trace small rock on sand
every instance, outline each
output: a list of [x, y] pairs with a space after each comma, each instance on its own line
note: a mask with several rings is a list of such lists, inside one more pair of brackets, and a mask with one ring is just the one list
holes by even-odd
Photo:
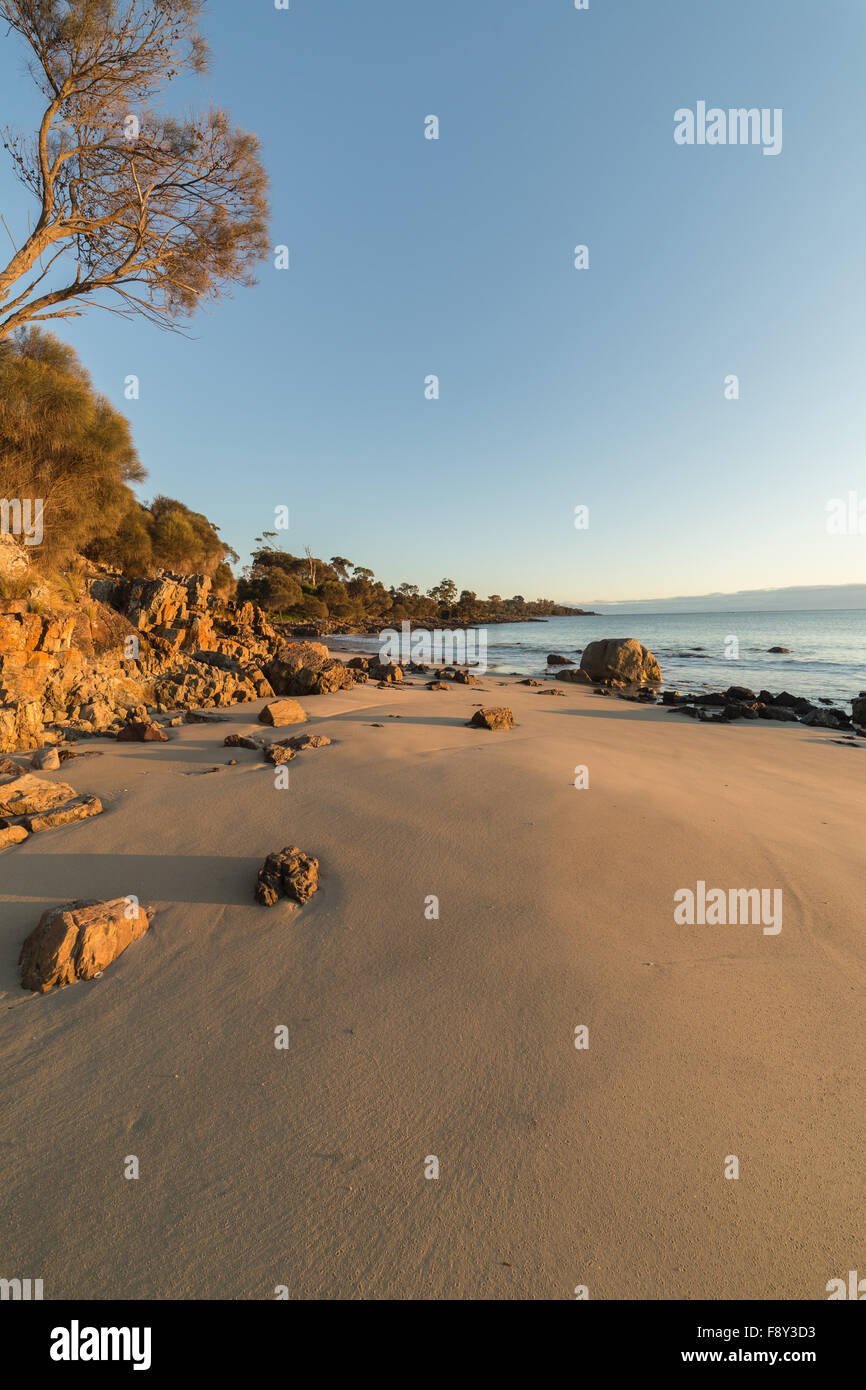
[[466, 727], [480, 728], [494, 731], [507, 730], [514, 727], [515, 722], [512, 710], [507, 707], [483, 707], [478, 709]]
[[269, 906], [274, 905], [282, 895], [301, 904], [305, 904], [318, 888], [319, 860], [306, 856], [298, 847], [290, 846], [280, 851], [269, 854], [258, 874], [255, 896], [259, 903]]

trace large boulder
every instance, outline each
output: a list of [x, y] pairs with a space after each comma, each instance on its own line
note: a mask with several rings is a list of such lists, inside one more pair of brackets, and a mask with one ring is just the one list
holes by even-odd
[[303, 708], [297, 701], [290, 699], [282, 699], [270, 703], [264, 706], [258, 716], [258, 722], [273, 727], [290, 724], [306, 722], [307, 716]]
[[477, 710], [473, 715], [467, 726], [468, 727], [497, 731], [507, 730], [514, 727], [515, 722], [512, 710], [507, 707], [485, 707]]
[[854, 723], [862, 727], [866, 725], [866, 693], [861, 692], [859, 696], [852, 700], [852, 716]]
[[265, 668], [265, 673], [275, 693], [279, 695], [296, 693], [292, 687], [299, 672], [305, 668], [315, 670], [321, 667], [331, 657], [326, 645], [314, 642], [283, 643]]
[[51, 782], [30, 773], [26, 773], [11, 781], [0, 785], [0, 816], [11, 817], [41, 814], [71, 801], [77, 796], [72, 785], [60, 782]]
[[631, 685], [647, 685], [660, 683], [662, 678], [658, 662], [652, 653], [635, 638], [599, 639], [588, 644], [581, 657], [580, 669], [586, 672], [592, 682], [618, 681]]
[[94, 978], [149, 929], [154, 910], [142, 908], [135, 899], [119, 898], [110, 901], [78, 900], [45, 911], [35, 928], [24, 942], [20, 956], [21, 982], [24, 989], [44, 993], [78, 980]]

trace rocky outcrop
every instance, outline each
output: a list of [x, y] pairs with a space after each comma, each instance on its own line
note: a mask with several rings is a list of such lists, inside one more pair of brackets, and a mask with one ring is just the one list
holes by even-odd
[[108, 901], [77, 900], [44, 912], [37, 925], [24, 943], [20, 956], [21, 983], [24, 989], [44, 993], [79, 980], [93, 979], [148, 930], [154, 910], [142, 908], [135, 899], [121, 898]]
[[36, 814], [53, 809], [75, 798], [77, 794], [71, 785], [61, 782], [51, 782], [29, 773], [24, 773], [20, 777], [0, 785], [0, 817], [14, 817]]
[[620, 638], [595, 641], [588, 644], [581, 657], [580, 669], [586, 672], [592, 682], [620, 682], [625, 685], [652, 685], [661, 683], [661, 670], [655, 657], [636, 638], [625, 639]]
[[26, 829], [32, 833], [36, 833], [49, 829], [56, 828], [101, 814], [103, 809], [101, 801], [96, 796], [84, 796], [65, 803], [56, 808], [24, 817], [23, 823]]
[[259, 871], [255, 893], [256, 900], [263, 905], [272, 906], [283, 896], [301, 904], [305, 904], [318, 888], [319, 861], [304, 854], [296, 846], [289, 846], [280, 851], [268, 855], [263, 866]]
[[513, 728], [515, 724], [514, 716], [512, 710], [507, 707], [484, 707], [477, 710], [473, 715], [467, 726], [468, 727], [497, 731], [503, 731]]

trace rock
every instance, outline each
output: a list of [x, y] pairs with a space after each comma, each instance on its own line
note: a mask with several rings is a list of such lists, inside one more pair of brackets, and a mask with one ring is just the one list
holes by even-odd
[[74, 798], [76, 794], [73, 786], [63, 783], [51, 783], [26, 772], [15, 780], [0, 786], [0, 816], [22, 816], [30, 814], [37, 814], [53, 809]]
[[288, 738], [272, 745], [274, 747], [285, 747], [297, 751], [308, 749], [314, 749], [331, 745], [332, 740], [326, 736], [305, 734]]
[[482, 707], [477, 710], [466, 727], [480, 728], [495, 731], [507, 730], [514, 727], [515, 722], [512, 710], [506, 707]]
[[767, 650], [769, 653], [780, 654], [789, 654], [791, 649], [781, 646], [774, 646]]
[[838, 729], [850, 727], [851, 721], [846, 713], [833, 709], [814, 709], [801, 716], [802, 723], [808, 726]]
[[558, 665], [565, 666], [571, 666], [575, 664], [571, 659], [559, 654], [548, 654], [547, 661], [548, 666]]
[[445, 681], [439, 680], [435, 680], [427, 683], [427, 688], [431, 690], [448, 690], [450, 685]]
[[744, 702], [753, 701], [757, 698], [754, 692], [745, 687], [737, 686], [731, 686], [725, 693], [727, 699], [735, 701]]
[[148, 722], [134, 722], [124, 726], [116, 735], [116, 740], [126, 742], [169, 742], [169, 737], [161, 727]]
[[585, 685], [593, 685], [593, 680], [585, 670], [573, 667], [569, 669], [564, 669], [557, 671], [555, 678], [559, 681], [570, 683]]
[[20, 961], [22, 988], [42, 993], [84, 979], [90, 979], [100, 973], [149, 929], [154, 910], [143, 908], [133, 900], [119, 898], [108, 901], [75, 901], [46, 911], [22, 947]]
[[101, 801], [96, 796], [84, 796], [65, 803], [56, 808], [24, 817], [24, 823], [28, 830], [33, 833], [62, 826], [101, 814], [103, 810]]
[[264, 706], [258, 716], [258, 722], [273, 727], [289, 724], [295, 724], [307, 721], [307, 716], [303, 708], [297, 701], [289, 699], [282, 699], [270, 703]]
[[29, 831], [22, 825], [10, 825], [4, 821], [0, 821], [0, 851], [12, 847], [28, 838]]
[[[380, 683], [391, 684], [402, 682], [404, 678], [404, 672], [399, 665], [375, 661], [370, 663], [369, 670], [370, 677]], [[454, 679], [454, 672], [449, 673]]]
[[240, 747], [255, 751], [259, 750], [262, 746], [261, 742], [247, 736], [233, 734], [227, 736], [224, 740], [224, 746], [229, 747]]
[[862, 694], [852, 700], [852, 717], [855, 723], [861, 726], [866, 725], [866, 695]]
[[[291, 681], [291, 693], [298, 695], [316, 695], [333, 693], [341, 689], [351, 689], [358, 679], [367, 680], [366, 673], [351, 670], [338, 660], [329, 660], [317, 668], [303, 667]], [[402, 679], [402, 671], [399, 677], [394, 679]]]
[[290, 846], [269, 855], [258, 875], [255, 897], [259, 903], [269, 906], [274, 905], [282, 895], [303, 905], [318, 888], [318, 875], [319, 861], [303, 854], [297, 847]]
[[368, 671], [370, 663], [367, 657], [357, 656], [349, 660], [347, 664], [350, 669]]
[[783, 691], [772, 700], [773, 705], [788, 708], [792, 710], [801, 717], [815, 708], [807, 698], [794, 696], [788, 692]]
[[313, 642], [284, 643], [265, 667], [265, 673], [276, 695], [288, 695], [297, 693], [294, 687], [299, 672], [304, 669], [317, 670], [331, 657], [328, 648], [322, 644]]
[[580, 669], [586, 672], [592, 682], [621, 680], [627, 684], [641, 685], [661, 683], [660, 666], [652, 653], [634, 638], [596, 640], [588, 644], [581, 658]]
[[11, 776], [18, 777], [23, 772], [23, 768], [16, 762], [12, 759], [0, 757], [0, 776]]
[[663, 705], [670, 706], [678, 704], [683, 698], [678, 690], [667, 690], [662, 692], [662, 701]]
[[30, 765], [34, 768], [44, 770], [56, 770], [60, 768], [61, 762], [59, 754], [56, 748], [50, 747], [46, 747], [35, 751], [32, 757]]
[[296, 751], [280, 744], [275, 744], [264, 750], [265, 759], [273, 765], [281, 765], [289, 762], [297, 756]]
[[191, 710], [187, 710], [184, 715], [181, 721], [188, 724], [214, 724], [222, 722], [226, 722], [227, 716], [223, 716]]
[[520, 684], [533, 687], [537, 687], [543, 684], [542, 682], [536, 679], [531, 678], [527, 678], [517, 682]]
[[763, 719], [787, 722], [797, 722], [797, 715], [794, 710], [781, 705], [774, 704], [765, 706], [758, 711], [759, 717]]
[[478, 676], [463, 670], [456, 670], [452, 678], [455, 683], [474, 686], [479, 684]]
[[538, 695], [555, 696], [565, 698], [565, 692], [552, 688], [538, 691]]

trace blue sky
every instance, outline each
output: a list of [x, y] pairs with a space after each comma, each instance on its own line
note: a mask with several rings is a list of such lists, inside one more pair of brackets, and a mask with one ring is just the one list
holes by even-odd
[[[864, 454], [866, 10], [861, 0], [727, 0], [593, 0], [585, 13], [566, 0], [294, 0], [286, 13], [267, 0], [211, 0], [205, 27], [214, 55], [209, 77], [178, 90], [178, 105], [214, 100], [260, 137], [272, 183], [273, 243], [290, 246], [291, 270], [263, 266], [259, 284], [195, 319], [192, 341], [96, 312], [56, 328], [79, 352], [100, 390], [129, 415], [148, 478], [142, 497], [164, 492], [208, 513], [243, 559], [280, 504], [291, 508], [287, 548], [348, 556], [389, 583], [454, 581], [475, 591], [584, 601], [863, 581], [866, 536], [826, 534], [827, 501], [866, 489]], [[783, 108], [783, 152], [773, 159], [754, 147], [677, 147], [674, 112], [704, 99], [710, 106]], [[0, 46], [2, 119], [25, 128], [36, 110], [17, 41]], [[29, 207], [0, 150], [0, 206], [17, 234]], [[124, 377], [140, 376], [141, 400], [124, 400]], [[590, 269], [573, 269], [575, 244], [590, 246]], [[724, 377], [740, 376], [740, 400], [724, 400]], [[440, 376], [440, 400], [424, 399], [427, 374]], [[424, 118], [439, 116], [440, 140], [424, 139]], [[574, 506], [589, 506], [589, 529], [574, 529]]]

